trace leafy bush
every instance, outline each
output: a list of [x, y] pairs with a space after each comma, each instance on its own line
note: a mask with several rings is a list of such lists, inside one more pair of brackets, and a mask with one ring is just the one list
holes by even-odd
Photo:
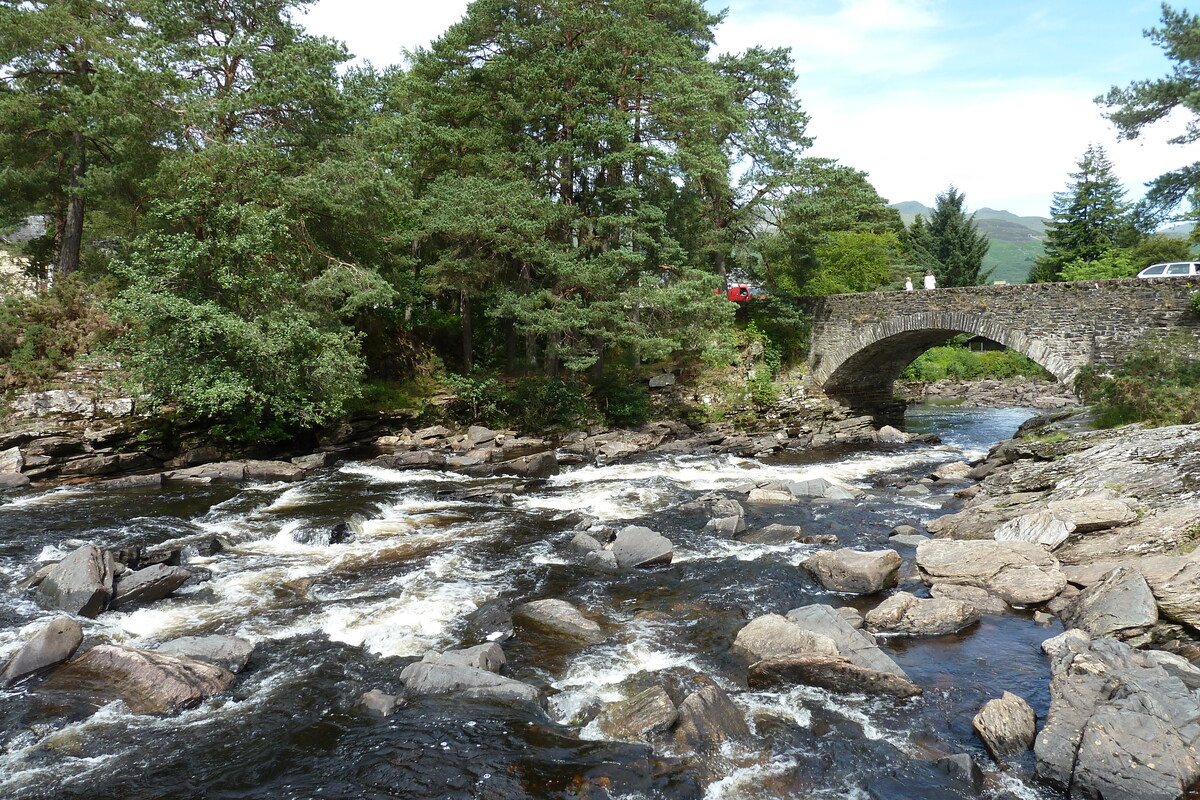
[[783, 363], [792, 363], [802, 359], [807, 353], [812, 321], [810, 315], [789, 298], [774, 295], [765, 299], [752, 301], [748, 305], [748, 326], [769, 341], [778, 354]]
[[568, 427], [576, 421], [586, 408], [583, 391], [579, 384], [548, 377], [531, 377], [518, 380], [506, 402], [509, 420], [516, 422], [525, 430], [539, 430]]
[[105, 312], [104, 303], [110, 287], [105, 284], [90, 285], [76, 276], [61, 280], [47, 293], [38, 295], [9, 297], [0, 304], [0, 381], [5, 386], [36, 386], [71, 366], [77, 356], [93, 351], [112, 340], [121, 328]]
[[607, 376], [596, 384], [593, 390], [593, 397], [608, 422], [613, 425], [623, 427], [635, 427], [648, 421], [650, 413], [649, 395], [647, 390], [630, 375], [616, 373]]
[[1019, 376], [1048, 379], [1052, 377], [1045, 370], [1030, 359], [1012, 350], [976, 352], [961, 346], [951, 345], [931, 348], [911, 363], [901, 375], [902, 379], [932, 382], [945, 379], [960, 380], [969, 380], [985, 378], [1010, 378]]
[[1192, 293], [1189, 302], [1190, 308], [1193, 313], [1200, 315], [1200, 291]]
[[1091, 367], [1082, 371], [1075, 386], [1085, 400], [1093, 404], [1097, 414], [1096, 427], [1109, 427], [1136, 422], [1144, 422], [1154, 425], [1188, 424], [1200, 421], [1200, 345], [1190, 331], [1176, 329], [1165, 335], [1149, 334], [1135, 351], [1116, 368], [1106, 373]]
[[1133, 277], [1139, 271], [1130, 252], [1119, 248], [1111, 248], [1103, 253], [1096, 261], [1085, 261], [1081, 257], [1063, 267], [1060, 276], [1060, 281], [1102, 280]]
[[476, 370], [466, 375], [446, 373], [441, 377], [442, 382], [456, 397], [455, 407], [458, 412], [468, 414], [472, 420], [489, 423], [502, 422], [504, 415], [502, 410], [507, 396], [506, 389], [496, 377]]

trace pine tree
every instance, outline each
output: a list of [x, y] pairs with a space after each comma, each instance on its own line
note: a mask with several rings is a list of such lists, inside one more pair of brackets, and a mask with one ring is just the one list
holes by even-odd
[[964, 212], [965, 195], [952, 186], [947, 191], [937, 196], [935, 207], [927, 223], [920, 215], [904, 234], [904, 241], [914, 265], [933, 271], [939, 287], [976, 286], [986, 280], [989, 273], [982, 272], [982, 263], [991, 243], [974, 223], [974, 214], [969, 216]]
[[1031, 283], [1059, 280], [1065, 267], [1076, 262], [1096, 262], [1111, 248], [1129, 246], [1136, 243], [1138, 237], [1129, 214], [1130, 206], [1124, 201], [1125, 191], [1114, 174], [1112, 165], [1102, 147], [1090, 144], [1077, 165], [1077, 171], [1070, 174], [1071, 181], [1066, 190], [1055, 194], [1051, 210], [1051, 220], [1046, 229], [1045, 254], [1037, 259], [1028, 279]]

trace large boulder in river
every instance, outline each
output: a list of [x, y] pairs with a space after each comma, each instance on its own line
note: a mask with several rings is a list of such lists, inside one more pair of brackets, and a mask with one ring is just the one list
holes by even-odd
[[948, 598], [921, 599], [907, 592], [897, 592], [866, 615], [866, 624], [870, 629], [921, 636], [935, 636], [955, 633], [980, 620], [980, 613], [975, 607], [962, 601]]
[[1052, 663], [1051, 702], [1048, 717], [1035, 742], [1038, 776], [1071, 792], [1072, 797], [1102, 797], [1106, 800], [1177, 800], [1200, 778], [1200, 696], [1145, 655], [1123, 643], [1107, 638], [1088, 641], [1067, 640]]
[[847, 548], [819, 552], [802, 562], [802, 566], [810, 572], [824, 588], [833, 591], [861, 594], [872, 594], [896, 585], [898, 572], [903, 560], [895, 550], [887, 550], [866, 552]]
[[677, 746], [691, 748], [715, 745], [728, 740], [740, 740], [750, 737], [750, 730], [743, 713], [729, 698], [727, 694], [716, 685], [709, 685], [689, 695], [679, 706], [675, 737]]
[[71, 657], [83, 641], [83, 632], [79, 623], [68, 617], [58, 617], [30, 639], [5, 666], [0, 673], [0, 686], [8, 687], [25, 677], [62, 662]]
[[597, 623], [584, 616], [576, 607], [565, 601], [554, 599], [546, 599], [522, 604], [513, 608], [512, 617], [516, 622], [545, 634], [586, 644], [593, 644], [605, 641], [607, 637]]
[[1036, 715], [1028, 701], [1005, 690], [1002, 697], [988, 701], [971, 722], [991, 755], [999, 762], [1019, 757], [1033, 745], [1036, 732]]
[[98, 645], [80, 657], [55, 669], [38, 688], [37, 692], [82, 697], [97, 708], [115, 700], [122, 700], [132, 712], [138, 714], [156, 714], [169, 713], [199, 704], [202, 700], [228, 689], [237, 680], [232, 672], [212, 664], [119, 645]]
[[617, 739], [630, 740], [644, 739], [654, 734], [664, 732], [674, 725], [679, 716], [677, 708], [666, 691], [662, 686], [652, 686], [628, 699], [607, 708], [599, 720], [599, 728], [608, 737]]
[[152, 602], [168, 596], [187, 581], [192, 576], [191, 572], [183, 568], [161, 564], [156, 564], [142, 569], [126, 573], [116, 580], [113, 594], [109, 607], [114, 610], [134, 605]]
[[648, 528], [637, 526], [627, 526], [619, 531], [611, 546], [611, 550], [619, 566], [624, 569], [669, 564], [673, 556], [673, 546], [669, 539]]
[[1158, 610], [1151, 588], [1140, 573], [1129, 567], [1118, 567], [1110, 572], [1100, 581], [1082, 591], [1061, 613], [1065, 628], [1085, 630], [1092, 638], [1108, 636], [1124, 640], [1134, 639], [1148, 632], [1158, 622]]
[[759, 661], [749, 667], [748, 683], [752, 690], [796, 683], [815, 686], [836, 692], [847, 692], [890, 695], [899, 698], [905, 698], [921, 694], [921, 689], [909, 680], [891, 673], [863, 668], [840, 656], [821, 654], [796, 654]]
[[93, 618], [106, 609], [113, 593], [114, 573], [114, 561], [111, 554], [90, 544], [73, 551], [47, 573], [38, 588], [38, 599], [45, 607], [58, 609], [89, 618]]
[[1004, 542], [984, 540], [963, 541], [935, 539], [920, 544], [916, 551], [916, 558], [922, 577], [927, 584], [946, 583], [980, 587], [999, 596], [1011, 605], [1030, 605], [1045, 602], [1066, 588], [1066, 579], [1056, 558], [1043, 546], [1029, 542]]
[[732, 649], [735, 654], [749, 661], [758, 661], [797, 653], [838, 655], [838, 647], [832, 639], [824, 635], [807, 630], [776, 613], [756, 618], [741, 629], [735, 639]]
[[855, 628], [845, 615], [847, 609], [835, 609], [829, 605], [814, 604], [791, 610], [785, 615], [788, 621], [810, 632], [828, 637], [835, 643], [838, 654], [860, 667], [890, 673], [907, 679], [907, 675], [899, 665], [880, 649], [871, 635]]
[[255, 645], [249, 640], [241, 637], [222, 635], [180, 637], [167, 641], [158, 647], [157, 652], [179, 657], [184, 657], [217, 665], [234, 673], [239, 673], [247, 664], [255, 649]]
[[559, 473], [560, 467], [556, 456], [552, 450], [543, 452], [514, 459], [497, 464], [494, 473], [498, 475], [514, 475], [526, 478], [537, 478], [548, 477]]
[[410, 664], [403, 669], [400, 676], [408, 693], [413, 696], [434, 695], [455, 695], [472, 699], [483, 699], [507, 702], [536, 703], [538, 695], [536, 689], [531, 685], [481, 669], [465, 666], [421, 661]]
[[470, 647], [465, 649], [426, 653], [422, 658], [422, 662], [454, 666], [461, 666], [474, 668], [496, 673], [505, 665], [506, 659], [503, 650], [499, 644], [493, 642]]

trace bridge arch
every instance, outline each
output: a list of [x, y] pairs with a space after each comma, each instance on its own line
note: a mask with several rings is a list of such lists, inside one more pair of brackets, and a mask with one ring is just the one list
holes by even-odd
[[929, 311], [891, 317], [876, 323], [858, 326], [833, 347], [813, 355], [812, 376], [828, 396], [845, 401], [856, 407], [881, 406], [891, 402], [894, 382], [908, 365], [923, 352], [960, 333], [987, 338], [1026, 356], [1043, 367], [1060, 381], [1071, 383], [1083, 365], [1066, 360], [1047, 342], [992, 318], [957, 311]]

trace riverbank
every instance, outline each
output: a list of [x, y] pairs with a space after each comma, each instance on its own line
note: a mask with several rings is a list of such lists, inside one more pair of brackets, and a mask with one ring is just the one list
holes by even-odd
[[1058, 381], [1026, 378], [986, 379], [968, 381], [944, 380], [934, 382], [898, 381], [895, 392], [909, 404], [947, 402], [969, 407], [992, 408], [1023, 407], [1041, 410], [1050, 410], [1076, 407], [1081, 403], [1072, 388]]

